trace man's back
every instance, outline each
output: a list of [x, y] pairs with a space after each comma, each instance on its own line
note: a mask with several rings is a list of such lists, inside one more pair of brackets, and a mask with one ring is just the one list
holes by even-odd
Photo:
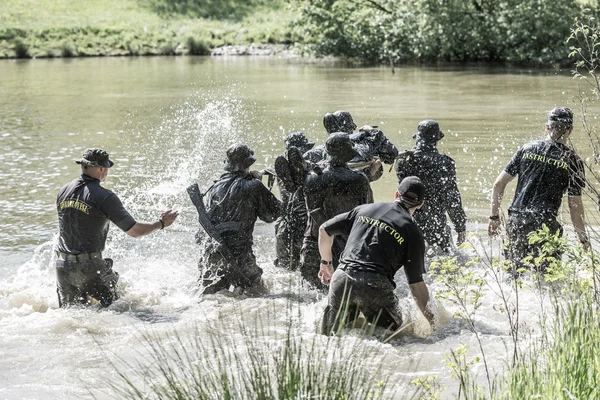
[[512, 176], [518, 175], [518, 181], [514, 199], [509, 209], [512, 212], [547, 215], [556, 218], [564, 194], [568, 190], [570, 195], [581, 196], [581, 189], [585, 186], [584, 169], [582, 160], [567, 145], [551, 140], [538, 140], [522, 146], [513, 157], [504, 170]]
[[59, 190], [57, 198], [57, 208], [59, 219], [59, 229], [58, 250], [64, 253], [74, 254], [102, 252], [104, 249], [109, 227], [109, 220], [125, 231], [129, 230], [136, 222], [123, 207], [121, 202], [113, 192], [101, 186], [98, 180], [82, 173], [82, 176], [66, 184]]
[[452, 158], [439, 152], [434, 145], [420, 145], [399, 156], [396, 168], [399, 181], [408, 176], [418, 176], [426, 187], [425, 205], [414, 213], [414, 217], [418, 224], [423, 229], [429, 244], [437, 243], [447, 248], [449, 244], [450, 236], [449, 230], [446, 226], [446, 214], [447, 212], [457, 232], [464, 232], [466, 228], [466, 215], [463, 209], [461, 197], [457, 185], [455, 164]]
[[205, 202], [211, 221], [218, 230], [222, 232], [223, 237], [232, 248], [245, 248], [252, 245], [252, 235], [257, 218], [269, 223], [274, 221], [279, 213], [279, 202], [271, 192], [258, 180], [253, 178], [250, 174], [242, 172], [225, 173], [206, 193]]
[[424, 271], [424, 241], [422, 233], [413, 220], [407, 209], [397, 202], [389, 203], [376, 203], [359, 206], [348, 213], [348, 225], [346, 229], [350, 231], [345, 249], [341, 257], [341, 261], [347, 268], [384, 275], [393, 283], [395, 273], [404, 265], [409, 281], [419, 278]]
[[307, 178], [304, 189], [305, 198], [308, 211], [310, 216], [307, 228], [307, 236], [318, 236], [318, 229], [321, 223], [341, 213], [346, 212], [359, 205], [372, 202], [373, 198], [368, 179], [363, 173], [351, 170], [346, 166], [329, 166], [321, 173], [311, 173]]

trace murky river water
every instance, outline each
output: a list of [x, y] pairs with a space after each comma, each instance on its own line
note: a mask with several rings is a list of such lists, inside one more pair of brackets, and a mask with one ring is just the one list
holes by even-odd
[[[10, 61], [0, 61], [0, 257], [0, 399], [76, 399], [89, 397], [89, 390], [101, 399], [114, 397], [106, 382], [115, 379], [114, 370], [108, 365], [105, 352], [131, 359], [141, 347], [140, 332], [167, 332], [173, 329], [192, 335], [194, 325], [214, 326], [216, 321], [242, 314], [265, 318], [261, 310], [285, 310], [290, 303], [302, 313], [295, 317], [298, 335], [312, 335], [325, 302], [321, 295], [301, 286], [298, 274], [274, 269], [273, 226], [258, 223], [256, 249], [270, 294], [262, 299], [234, 299], [219, 295], [204, 299], [196, 293], [197, 250], [193, 235], [197, 229], [196, 214], [184, 191], [193, 180], [205, 187], [220, 174], [225, 148], [234, 141], [244, 141], [256, 150], [258, 168], [270, 165], [283, 148], [283, 137], [290, 131], [301, 130], [320, 144], [325, 138], [321, 115], [340, 109], [350, 110], [358, 125], [377, 124], [400, 149], [410, 149], [415, 128], [421, 119], [437, 119], [446, 135], [439, 147], [456, 160], [460, 188], [474, 242], [486, 241], [483, 231], [492, 183], [519, 144], [542, 135], [546, 111], [558, 104], [578, 109], [571, 99], [577, 93], [577, 83], [567, 74], [463, 66], [448, 68], [404, 67], [392, 74], [387, 68], [355, 69], [330, 64], [270, 59], [218, 59], [189, 57]], [[118, 193], [135, 218], [155, 221], [161, 210], [174, 206], [183, 213], [172, 229], [136, 240], [111, 227], [106, 254], [115, 260], [115, 269], [121, 274], [122, 298], [107, 310], [59, 310], [56, 298], [52, 248], [56, 227], [55, 195], [60, 186], [80, 174], [74, 161], [85, 147], [104, 147], [116, 162], [105, 185]], [[474, 345], [474, 336], [458, 321], [449, 321], [431, 336], [400, 278], [398, 293], [403, 299], [408, 319], [415, 322], [415, 335], [391, 344], [372, 343], [373, 351], [389, 355], [383, 370], [393, 373], [402, 399], [414, 376], [438, 374], [450, 398], [458, 387], [442, 364], [443, 355], [463, 342]], [[498, 372], [507, 360], [508, 323], [497, 311], [498, 299], [488, 291], [476, 319], [493, 367]], [[386, 170], [384, 177], [373, 184], [376, 201], [390, 201], [398, 180]], [[535, 321], [538, 311], [536, 294], [526, 292], [522, 301], [524, 320]], [[573, 140], [584, 156], [590, 152], [577, 124]], [[598, 226], [595, 202], [585, 198], [589, 221]], [[451, 304], [441, 302], [445, 315], [455, 311]], [[509, 190], [503, 205], [508, 207]]]

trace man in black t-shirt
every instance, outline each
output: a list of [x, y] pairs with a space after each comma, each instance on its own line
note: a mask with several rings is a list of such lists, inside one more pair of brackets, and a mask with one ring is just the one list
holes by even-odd
[[451, 232], [447, 222], [446, 213], [452, 222], [457, 233], [457, 245], [463, 244], [466, 237], [466, 215], [462, 206], [461, 196], [458, 189], [455, 162], [451, 157], [438, 151], [437, 144], [444, 136], [437, 121], [432, 120], [424, 120], [419, 123], [417, 132], [412, 137], [417, 141], [413, 148], [400, 154], [395, 165], [399, 182], [408, 176], [418, 176], [426, 187], [425, 205], [414, 213], [414, 219], [423, 232], [425, 239], [430, 246], [434, 246], [446, 253], [451, 250]]
[[535, 246], [530, 245], [528, 235], [541, 229], [544, 224], [550, 228], [552, 232], [558, 232], [562, 236], [563, 230], [557, 218], [563, 195], [567, 192], [571, 219], [579, 239], [587, 250], [589, 242], [585, 233], [584, 212], [582, 201], [582, 191], [585, 186], [585, 178], [583, 162], [577, 154], [565, 144], [572, 131], [573, 125], [573, 115], [570, 109], [563, 107], [556, 107], [549, 112], [545, 128], [548, 138], [531, 142], [519, 148], [509, 163], [495, 181], [492, 192], [491, 212], [488, 230], [490, 236], [496, 236], [500, 231], [500, 206], [506, 185], [518, 175], [518, 181], [514, 199], [508, 210], [507, 226], [508, 244], [507, 256], [518, 270], [522, 265], [522, 259], [532, 253], [536, 254], [542, 244]]
[[57, 198], [57, 207], [59, 222], [59, 235], [57, 247], [57, 260], [56, 264], [59, 307], [77, 304], [86, 304], [98, 302], [103, 306], [108, 306], [117, 298], [116, 289], [118, 274], [112, 270], [112, 259], [102, 257], [109, 228], [110, 221], [133, 237], [140, 237], [171, 225], [178, 216], [178, 212], [169, 210], [162, 213], [159, 221], [153, 223], [138, 222], [126, 211], [118, 197], [111, 191], [102, 187], [100, 183], [106, 180], [109, 168], [114, 164], [109, 158], [109, 154], [101, 149], [86, 149], [81, 159], [75, 162], [83, 167], [81, 176], [65, 185], [59, 190]]
[[[412, 293], [422, 313], [431, 323], [433, 316], [427, 308], [429, 300], [429, 291], [423, 280], [425, 247], [422, 233], [412, 218], [413, 213], [422, 206], [425, 193], [425, 185], [416, 177], [407, 177], [400, 184], [396, 193], [396, 201], [389, 203], [377, 203], [358, 206], [349, 212], [337, 216], [322, 224], [319, 230], [319, 249], [321, 257], [319, 276], [323, 284], [330, 285], [327, 308], [324, 313], [322, 327], [322, 334], [331, 334], [338, 330], [340, 323], [352, 322], [361, 311], [369, 322], [396, 331], [402, 324], [402, 314], [394, 292], [395, 286], [394, 277], [397, 271], [403, 267]], [[348, 236], [347, 242], [340, 259], [338, 267], [334, 273], [332, 247], [334, 236]]]

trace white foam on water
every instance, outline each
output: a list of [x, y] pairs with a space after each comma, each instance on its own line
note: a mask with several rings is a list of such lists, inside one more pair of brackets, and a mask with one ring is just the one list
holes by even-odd
[[[173, 112], [173, 118], [147, 133], [156, 140], [146, 140], [137, 154], [131, 154], [132, 168], [121, 178], [121, 182], [138, 181], [136, 186], [119, 186], [118, 193], [126, 206], [137, 219], [155, 220], [162, 210], [172, 207], [182, 210], [182, 216], [170, 229], [135, 240], [112, 226], [105, 255], [114, 259], [114, 268], [120, 275], [119, 289], [122, 297], [107, 309], [85, 308], [58, 309], [55, 282], [53, 240], [36, 249], [31, 260], [21, 265], [15, 273], [0, 283], [0, 398], [50, 398], [73, 399], [87, 398], [89, 389], [100, 398], [113, 398], [114, 394], [106, 382], [119, 380], [108, 360], [136, 360], [146, 347], [142, 340], [145, 333], [164, 335], [166, 341], [173, 330], [187, 337], [197, 334], [195, 327], [208, 328], [230, 320], [233, 327], [240, 318], [247, 327], [261, 322], [266, 346], [278, 346], [291, 318], [295, 337], [316, 341], [318, 352], [328, 355], [327, 339], [315, 333], [326, 303], [326, 296], [303, 285], [299, 273], [273, 267], [274, 243], [272, 226], [258, 223], [255, 232], [255, 249], [268, 292], [265, 297], [243, 298], [221, 295], [201, 296], [198, 291], [198, 248], [193, 235], [198, 228], [196, 213], [185, 193], [186, 186], [197, 180], [204, 189], [221, 173], [225, 150], [233, 142], [244, 139], [245, 105], [233, 98], [213, 99], [207, 94], [203, 101], [186, 103]], [[478, 342], [466, 324], [451, 317], [458, 309], [447, 301], [435, 300], [435, 310], [440, 328], [434, 333], [411, 297], [404, 276], [399, 272], [397, 293], [401, 300], [407, 331], [388, 344], [372, 338], [363, 338], [354, 331], [339, 339], [348, 348], [362, 340], [374, 355], [385, 355], [384, 365], [375, 365], [377, 358], [365, 359], [365, 368], [378, 369], [393, 375], [391, 382], [399, 382], [398, 399], [412, 392], [411, 378], [438, 373], [449, 397], [455, 394], [457, 385], [444, 365], [443, 356], [463, 343], [471, 346], [471, 357], [478, 354]], [[482, 307], [475, 313], [475, 322], [493, 370], [500, 371], [507, 360], [510, 345], [509, 325], [498, 309], [502, 306], [492, 286], [483, 288]], [[535, 322], [541, 317], [540, 300], [532, 291], [523, 290], [520, 295], [522, 329], [535, 331]], [[248, 344], [244, 335], [233, 328], [223, 333], [241, 348]], [[156, 168], [140, 180], [144, 160], [151, 160]], [[510, 280], [503, 276], [499, 285], [510, 293]], [[483, 364], [476, 363], [474, 368], [483, 383]], [[427, 281], [433, 294], [441, 288], [428, 277]], [[487, 244], [475, 240], [474, 246], [480, 254]], [[474, 250], [466, 250], [462, 258], [466, 260], [475, 255]], [[469, 266], [483, 274], [483, 266]]]

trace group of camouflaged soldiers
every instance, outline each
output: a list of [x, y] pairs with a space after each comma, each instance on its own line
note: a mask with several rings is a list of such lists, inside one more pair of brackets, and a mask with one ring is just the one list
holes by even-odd
[[[395, 273], [403, 267], [411, 293], [424, 316], [433, 325], [434, 316], [429, 307], [429, 290], [424, 282], [426, 242], [433, 254], [449, 254], [454, 248], [447, 215], [457, 233], [456, 246], [466, 240], [466, 218], [457, 184], [454, 160], [436, 149], [444, 135], [437, 121], [421, 120], [413, 137], [415, 144], [411, 150], [400, 153], [377, 127], [366, 125], [359, 129], [347, 110], [325, 114], [323, 121], [327, 136], [324, 146], [316, 146], [301, 132], [290, 133], [285, 139], [285, 154], [278, 157], [269, 175], [276, 178], [280, 194], [280, 201], [261, 181], [262, 172], [249, 170], [256, 160], [252, 150], [244, 144], [235, 144], [227, 148], [223, 174], [204, 193], [188, 189], [191, 198], [199, 213], [200, 228], [195, 239], [202, 245], [199, 264], [203, 294], [212, 294], [226, 290], [249, 294], [263, 294], [262, 272], [253, 250], [253, 231], [257, 218], [267, 223], [276, 222], [276, 266], [298, 271], [307, 284], [319, 290], [328, 289], [328, 304], [323, 317], [322, 332], [329, 335], [340, 327], [340, 310], [347, 310], [346, 318], [352, 320], [361, 315], [369, 322], [394, 331], [402, 325], [402, 311], [395, 293]], [[501, 223], [500, 206], [506, 185], [517, 175], [518, 181], [514, 200], [509, 208], [506, 226], [508, 245], [506, 255], [516, 270], [524, 266], [524, 258], [539, 251], [540, 244], [531, 244], [528, 237], [545, 225], [562, 235], [562, 226], [557, 220], [558, 211], [566, 191], [574, 229], [581, 243], [589, 250], [581, 196], [585, 183], [583, 161], [567, 144], [573, 128], [573, 114], [567, 107], [555, 107], [549, 113], [545, 128], [546, 138], [522, 145], [493, 185], [488, 231], [491, 237], [499, 233]], [[101, 259], [110, 220], [131, 236], [142, 236], [171, 225], [177, 217], [177, 212], [165, 211], [157, 223], [136, 222], [127, 212], [116, 195], [100, 185], [113, 163], [102, 149], [88, 149], [77, 163], [82, 164], [82, 176], [61, 188], [57, 201], [60, 233], [57, 254], [58, 300], [61, 306], [98, 300], [105, 307], [117, 298], [116, 285], [118, 274], [112, 271], [112, 259]], [[399, 183], [392, 202], [375, 203], [370, 183], [383, 176], [383, 164], [395, 165]], [[87, 263], [102, 272], [86, 274]]]

